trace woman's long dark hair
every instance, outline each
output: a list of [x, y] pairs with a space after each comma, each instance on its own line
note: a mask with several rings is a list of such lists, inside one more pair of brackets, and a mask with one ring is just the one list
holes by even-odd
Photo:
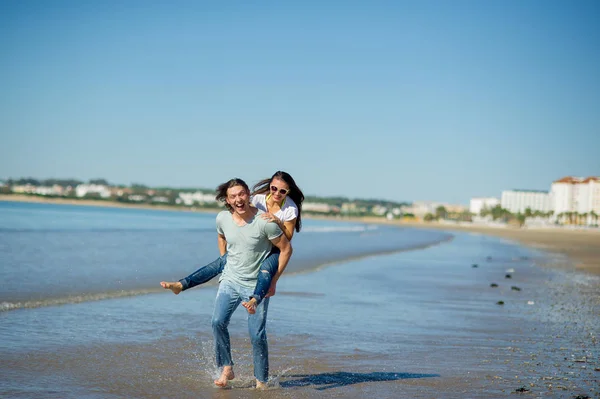
[[255, 184], [253, 188], [252, 195], [257, 194], [266, 194], [270, 193], [270, 186], [274, 179], [279, 179], [284, 181], [289, 187], [289, 191], [287, 196], [291, 198], [297, 206], [298, 210], [298, 214], [295, 225], [295, 230], [300, 233], [301, 225], [301, 220], [302, 204], [304, 200], [304, 195], [290, 174], [282, 171], [278, 171], [269, 179], [264, 179]]
[[242, 179], [234, 178], [220, 185], [216, 188], [217, 195], [216, 193], [215, 199], [220, 202], [224, 203], [227, 208], [230, 212], [233, 212], [233, 208], [226, 202], [227, 194], [227, 190], [232, 187], [239, 186], [243, 187], [246, 191], [250, 191], [248, 186]]

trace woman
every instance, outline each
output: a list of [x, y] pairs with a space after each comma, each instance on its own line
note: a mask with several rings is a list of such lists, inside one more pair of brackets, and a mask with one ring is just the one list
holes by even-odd
[[[289, 240], [293, 238], [294, 231], [299, 232], [301, 228], [301, 214], [304, 195], [290, 174], [278, 170], [272, 177], [258, 182], [253, 188], [251, 204], [264, 212], [261, 217], [277, 224]], [[256, 287], [248, 302], [241, 303], [252, 315], [257, 307], [264, 297], [275, 295], [277, 281], [273, 278], [277, 272], [279, 256], [279, 251], [275, 248], [262, 264], [259, 271]], [[170, 289], [175, 294], [206, 282], [210, 280], [222, 272], [226, 264], [226, 242], [220, 240], [218, 243], [221, 256], [214, 261], [177, 282], [160, 282], [161, 286], [166, 289]]]

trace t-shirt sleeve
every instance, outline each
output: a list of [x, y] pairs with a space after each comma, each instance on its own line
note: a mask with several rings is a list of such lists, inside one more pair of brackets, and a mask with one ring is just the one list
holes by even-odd
[[265, 226], [265, 231], [267, 236], [269, 240], [272, 240], [282, 235], [283, 233], [282, 231], [277, 224], [272, 222], [268, 222]]
[[284, 216], [284, 220], [282, 221], [286, 222], [297, 218], [298, 214], [298, 209], [295, 207], [288, 207], [285, 211]]
[[223, 213], [221, 212], [217, 215], [216, 220], [216, 227], [217, 233], [223, 235], [223, 233], [224, 235], [222, 226], [223, 220]]

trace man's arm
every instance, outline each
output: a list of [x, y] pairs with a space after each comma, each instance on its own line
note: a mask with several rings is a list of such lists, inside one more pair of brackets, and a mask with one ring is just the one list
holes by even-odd
[[227, 242], [225, 236], [221, 234], [218, 234], [218, 246], [221, 257], [222, 256], [227, 252]]
[[285, 234], [281, 234], [280, 236], [270, 241], [280, 250], [279, 259], [278, 269], [277, 273], [273, 276], [270, 288], [266, 296], [267, 297], [273, 296], [275, 294], [277, 281], [283, 273], [291, 257], [293, 250], [290, 242], [287, 238]]

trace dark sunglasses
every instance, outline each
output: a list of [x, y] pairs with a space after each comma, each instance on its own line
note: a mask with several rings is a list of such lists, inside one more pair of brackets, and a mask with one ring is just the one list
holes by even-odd
[[273, 193], [279, 191], [280, 194], [285, 195], [289, 192], [289, 190], [281, 189], [276, 188], [278, 187], [272, 186], [270, 188]]

